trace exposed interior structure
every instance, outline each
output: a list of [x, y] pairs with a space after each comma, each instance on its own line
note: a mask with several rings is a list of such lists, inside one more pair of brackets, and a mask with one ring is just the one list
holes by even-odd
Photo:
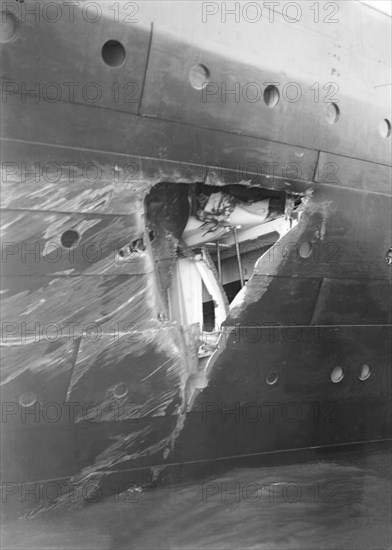
[[197, 341], [200, 377], [194, 385], [199, 388], [206, 384], [204, 374], [208, 367], [207, 362], [215, 350], [225, 319], [237, 296], [252, 276], [256, 262], [284, 235], [298, 223], [302, 202], [302, 196], [241, 185], [216, 186], [201, 184], [182, 184], [162, 183], [154, 186], [146, 199], [147, 230], [156, 266], [160, 288], [165, 305], [167, 319], [178, 324]]

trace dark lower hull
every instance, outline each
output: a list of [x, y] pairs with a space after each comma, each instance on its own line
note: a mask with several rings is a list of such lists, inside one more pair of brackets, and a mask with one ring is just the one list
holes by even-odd
[[[160, 453], [147, 457], [126, 461], [112, 468], [91, 468], [98, 453], [107, 447], [109, 441], [118, 430], [118, 426], [111, 424], [94, 429], [90, 426], [76, 427], [59, 426], [54, 430], [28, 430], [28, 436], [20, 431], [14, 431], [12, 436], [4, 434], [7, 445], [6, 455], [13, 457], [12, 465], [3, 459], [4, 476], [2, 482], [2, 512], [5, 517], [56, 509], [67, 509], [95, 503], [105, 498], [132, 502], [141, 490], [152, 489], [160, 485], [173, 485], [187, 483], [195, 479], [208, 479], [234, 467], [254, 467], [329, 459], [341, 451], [364, 449], [380, 449], [392, 447], [389, 423], [391, 405], [380, 407], [379, 401], [365, 403], [352, 400], [342, 406], [342, 402], [304, 403], [301, 407], [301, 418], [288, 417], [283, 411], [294, 410], [292, 402], [282, 406], [280, 411], [275, 407], [276, 418], [262, 421], [248, 421], [250, 408], [233, 407], [237, 413], [223, 423], [217, 419], [206, 424], [197, 413], [189, 413], [186, 422], [186, 428], [175, 449], [167, 460], [163, 460]], [[161, 422], [149, 421], [148, 425], [153, 427], [152, 436], [157, 437], [162, 430]], [[365, 422], [358, 417], [359, 408], [367, 418]], [[337, 413], [344, 415], [345, 421], [338, 420]], [[121, 435], [127, 435], [122, 425]]]

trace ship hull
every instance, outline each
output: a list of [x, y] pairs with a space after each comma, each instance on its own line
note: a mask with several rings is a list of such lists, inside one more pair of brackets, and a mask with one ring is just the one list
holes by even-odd
[[[150, 12], [134, 27], [113, 23], [107, 14], [93, 27], [81, 15], [71, 30], [62, 20], [56, 28], [43, 18], [39, 22], [40, 33], [19, 6], [8, 13], [7, 33], [3, 46], [5, 66], [2, 134], [4, 235], [2, 264], [4, 281], [3, 348], [3, 488], [6, 500], [38, 501], [34, 488], [53, 482], [61, 489], [50, 502], [69, 502], [70, 486], [79, 500], [93, 500], [96, 493], [150, 485], [167, 478], [166, 471], [198, 468], [208, 472], [210, 464], [271, 453], [391, 440], [391, 266], [388, 262], [391, 239], [390, 151], [387, 139], [379, 135], [378, 123], [387, 117], [385, 97], [355, 86], [364, 61], [373, 80], [382, 74], [364, 40], [352, 77], [339, 80], [342, 97], [335, 126], [326, 120], [326, 103], [281, 101], [276, 112], [267, 105], [258, 123], [255, 101], [225, 102], [219, 92], [203, 99], [192, 68], [208, 66], [215, 83], [235, 78], [241, 83], [276, 79], [270, 59], [258, 65], [224, 52], [225, 39], [215, 47], [198, 47], [164, 19], [154, 30]], [[173, 284], [180, 239], [187, 220], [184, 210], [184, 188], [197, 185], [227, 189], [238, 186], [300, 197], [304, 205], [299, 222], [254, 263], [254, 271], [230, 308], [205, 372], [207, 384], [191, 383], [198, 373], [197, 345], [188, 329], [168, 314], [167, 293]], [[277, 75], [306, 89], [315, 81], [348, 69], [352, 43], [364, 15], [350, 6], [355, 14], [348, 39], [340, 29], [338, 39], [328, 25], [318, 40], [304, 23], [297, 59], [308, 41], [316, 40], [318, 51], [329, 63], [326, 73], [312, 57], [310, 70], [287, 62]], [[45, 84], [61, 73], [60, 91], [71, 80], [85, 85], [98, 80], [104, 95], [92, 102], [89, 96], [52, 98]], [[103, 35], [108, 40], [118, 40], [133, 52], [119, 68], [102, 62]], [[36, 75], [25, 61], [30, 50], [48, 51], [50, 71], [43, 64]], [[115, 95], [132, 81], [132, 102]], [[92, 68], [76, 62], [80, 48]], [[375, 15], [374, 28], [385, 31], [385, 24]], [[148, 198], [159, 185], [158, 205]], [[21, 60], [22, 78], [15, 73], [15, 60]], [[366, 112], [366, 120], [359, 120], [357, 112]], [[344, 46], [341, 62], [335, 55]]]

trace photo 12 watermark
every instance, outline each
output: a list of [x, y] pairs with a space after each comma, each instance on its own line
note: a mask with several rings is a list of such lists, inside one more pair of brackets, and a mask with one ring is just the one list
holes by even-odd
[[218, 100], [221, 103], [248, 103], [255, 104], [264, 102], [268, 107], [273, 108], [277, 106], [280, 101], [291, 103], [297, 103], [302, 100], [317, 103], [333, 103], [337, 104], [339, 101], [338, 94], [340, 89], [338, 83], [334, 82], [329, 82], [323, 83], [315, 82], [309, 86], [293, 81], [284, 83], [278, 82], [259, 82], [255, 81], [245, 82], [239, 81], [229, 82], [216, 82], [209, 79], [202, 83], [201, 90], [202, 103], [206, 103]]
[[148, 340], [148, 336], [143, 333], [134, 322], [120, 324], [119, 322], [108, 322], [103, 325], [94, 321], [77, 322], [71, 321], [51, 321], [44, 323], [37, 321], [32, 320], [28, 321], [3, 321], [1, 325], [1, 343], [10, 345], [21, 343], [37, 343], [42, 342], [47, 343], [84, 341], [88, 343], [95, 343], [103, 339], [108, 343], [123, 343], [130, 344], [141, 343], [144, 339]]
[[98, 1], [78, 1], [80, 0], [41, 2], [25, 2], [25, 0], [3, 1], [1, 15], [3, 24], [7, 24], [8, 19], [16, 17], [22, 22], [27, 24], [48, 23], [52, 25], [64, 23], [74, 23], [79, 21], [90, 24], [95, 24], [103, 22], [110, 23], [110, 22], [128, 24], [135, 24], [139, 23], [140, 3], [132, 1], [114, 1], [110, 0]]
[[140, 494], [142, 490], [139, 484], [134, 481], [114, 482], [106, 483], [104, 487], [97, 479], [88, 479], [83, 481], [75, 482], [71, 480], [57, 481], [53, 480], [38, 482], [16, 482], [6, 481], [1, 484], [1, 499], [3, 504], [13, 504], [17, 502], [21, 504], [27, 504], [30, 506], [49, 506], [61, 504], [70, 505], [74, 504], [79, 505], [83, 502], [87, 504], [98, 502], [103, 498], [115, 503], [128, 504], [132, 504], [140, 502]]
[[[311, 402], [281, 402], [277, 401], [253, 402], [243, 402], [237, 401], [233, 403], [217, 402], [210, 401], [202, 403], [201, 412], [201, 419], [202, 423], [241, 424], [263, 424], [267, 425], [287, 423], [290, 424], [302, 423], [317, 424], [335, 424], [341, 420], [339, 416], [340, 407], [338, 402], [334, 401], [322, 402], [317, 401]], [[276, 379], [271, 378], [274, 373], [270, 372], [267, 378], [267, 384], [274, 385]]]
[[339, 23], [339, 12], [340, 10], [338, 2], [314, 2], [310, 1], [302, 2], [270, 1], [246, 2], [212, 2], [202, 2], [201, 9], [201, 19], [204, 24], [210, 21], [218, 21], [222, 23], [255, 24], [262, 22], [267, 22], [272, 24], [276, 22], [283, 22], [291, 24], [296, 24], [310, 17], [311, 21], [318, 24], [321, 23], [334, 24]]
[[114, 82], [106, 85], [101, 82], [86, 82], [70, 81], [64, 82], [50, 81], [46, 82], [38, 81], [21, 82], [11, 81], [4, 81], [1, 86], [1, 97], [4, 104], [16, 98], [22, 103], [33, 100], [36, 103], [50, 103], [65, 102], [75, 104], [81, 104], [81, 103], [94, 105], [106, 103], [117, 104], [138, 104], [140, 100], [141, 91], [139, 83], [130, 81], [124, 82]]
[[[106, 421], [126, 423], [137, 423], [142, 417], [142, 406], [128, 399], [124, 400], [127, 396], [126, 385], [122, 383], [113, 385], [107, 392], [108, 401], [103, 404], [89, 401], [85, 402], [68, 401], [62, 402], [51, 401], [47, 402], [40, 402], [35, 392], [29, 391], [21, 394], [18, 401], [3, 401], [1, 409], [1, 424], [12, 423], [12, 426], [16, 423], [30, 425], [46, 425], [59, 424], [64, 425], [78, 423], [94, 423]], [[126, 394], [119, 398], [120, 392]]]
[[202, 484], [201, 491], [201, 501], [205, 504], [214, 502], [236, 504], [246, 503], [251, 504], [266, 505], [287, 503], [288, 504], [294, 504], [302, 502], [317, 504], [323, 503], [330, 504], [335, 504], [339, 502], [338, 485], [334, 483], [314, 481], [310, 483], [284, 482], [269, 481], [244, 483], [244, 482], [234, 480], [230, 482], [207, 482]]

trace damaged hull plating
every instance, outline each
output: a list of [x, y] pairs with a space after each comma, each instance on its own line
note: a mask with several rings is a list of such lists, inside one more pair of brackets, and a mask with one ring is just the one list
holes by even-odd
[[[350, 2], [339, 3], [345, 25], [320, 25], [320, 34], [306, 17], [297, 29], [283, 20], [272, 26], [262, 19], [262, 29], [235, 27], [222, 36], [220, 19], [202, 23], [202, 3], [176, 3], [176, 16], [148, 1], [141, 6], [137, 24], [113, 22], [113, 14], [102, 4], [102, 18], [89, 24], [77, 5], [73, 24], [30, 19], [25, 10], [35, 2], [4, 8], [2, 138], [2, 275], [3, 323], [2, 346], [3, 482], [14, 485], [55, 480], [74, 488], [83, 500], [85, 485], [123, 484], [150, 485], [176, 465], [185, 476], [187, 463], [205, 471], [213, 461], [279, 451], [390, 439], [391, 301], [391, 265], [387, 260], [391, 242], [390, 138], [380, 135], [377, 124], [390, 118], [388, 95], [374, 84], [387, 81], [389, 64], [371, 37], [387, 32], [388, 23], [380, 13]], [[305, 91], [315, 82], [329, 82], [333, 73], [339, 84], [339, 121], [327, 121], [330, 104], [302, 98], [300, 102], [280, 101], [274, 109], [265, 94], [259, 102], [222, 100], [212, 83], [295, 82]], [[289, 32], [297, 60], [288, 61], [278, 47], [261, 61], [252, 48], [263, 40], [270, 46]], [[110, 40], [125, 55], [121, 63], [104, 48]], [[46, 61], [31, 69], [31, 53]], [[309, 57], [310, 42], [323, 60]], [[208, 97], [199, 78], [210, 82]], [[99, 86], [99, 99], [89, 99]], [[66, 95], [74, 82], [72, 99]]]

